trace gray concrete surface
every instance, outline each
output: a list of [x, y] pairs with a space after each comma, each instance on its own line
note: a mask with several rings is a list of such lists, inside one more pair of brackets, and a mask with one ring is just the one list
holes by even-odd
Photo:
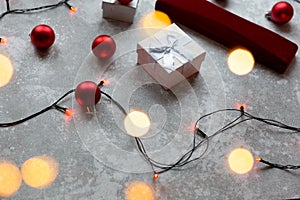
[[[204, 47], [208, 54], [201, 68], [200, 74], [183, 83], [171, 92], [165, 91], [152, 80], [136, 63], [135, 44], [147, 35], [140, 29], [139, 22], [146, 13], [153, 10], [155, 1], [141, 0], [133, 24], [128, 24], [102, 18], [101, 0], [82, 1], [72, 0], [70, 3], [80, 9], [74, 15], [70, 15], [66, 7], [60, 7], [46, 12], [24, 15], [8, 15], [0, 21], [0, 36], [7, 37], [7, 46], [0, 46], [0, 53], [7, 56], [12, 60], [15, 70], [11, 82], [0, 90], [0, 122], [6, 122], [16, 120], [35, 112], [48, 105], [83, 80], [96, 81], [104, 77], [111, 82], [103, 89], [118, 100], [128, 109], [142, 109], [150, 114], [153, 124], [150, 134], [144, 139], [146, 147], [157, 160], [168, 162], [174, 160], [190, 145], [191, 135], [186, 134], [186, 128], [203, 114], [222, 108], [233, 108], [239, 103], [246, 103], [248, 111], [256, 115], [276, 119], [300, 127], [300, 74], [299, 51], [287, 74], [280, 75], [257, 63], [250, 74], [240, 77], [229, 71], [226, 62], [228, 49], [209, 39], [185, 27], [181, 26], [191, 37]], [[59, 175], [52, 185], [44, 189], [34, 189], [23, 183], [20, 189], [11, 199], [83, 199], [100, 200], [125, 199], [125, 188], [133, 181], [145, 182], [151, 187], [157, 199], [277, 199], [300, 198], [300, 170], [290, 172], [273, 169], [265, 169], [263, 165], [257, 164], [247, 175], [237, 175], [230, 171], [226, 160], [230, 151], [235, 148], [242, 146], [248, 149], [256, 156], [260, 156], [278, 163], [300, 164], [300, 136], [251, 122], [228, 131], [213, 140], [205, 157], [181, 171], [170, 171], [161, 175], [157, 181], [153, 182], [150, 168], [138, 154], [134, 141], [124, 133], [122, 125], [123, 116], [112, 103], [103, 97], [96, 107], [94, 115], [90, 117], [78, 113], [69, 123], [58, 111], [52, 111], [21, 125], [0, 130], [0, 157], [14, 161], [20, 168], [24, 161], [31, 157], [45, 154], [54, 157], [60, 165]], [[273, 0], [261, 1], [216, 1], [228, 10], [278, 33], [300, 45], [300, 4], [294, 1], [288, 1], [294, 6], [295, 14], [290, 23], [279, 27], [266, 20], [263, 15], [277, 2]], [[47, 54], [41, 56], [33, 47], [28, 36], [33, 27], [44, 22], [54, 28], [57, 37], [54, 45]], [[118, 49], [111, 63], [101, 63], [90, 54], [92, 40], [99, 34], [108, 34], [114, 36]], [[28, 7], [42, 5], [50, 2], [50, 0], [31, 1], [11, 0], [11, 7]], [[223, 115], [208, 123], [210, 130], [230, 119], [230, 115]], [[73, 96], [61, 104], [79, 110]], [[5, 10], [5, 0], [0, 3], [0, 11]]]

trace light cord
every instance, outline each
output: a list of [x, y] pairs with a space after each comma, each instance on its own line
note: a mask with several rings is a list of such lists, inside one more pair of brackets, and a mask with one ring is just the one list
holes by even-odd
[[31, 8], [25, 9], [11, 9], [9, 0], [6, 0], [6, 6], [7, 10], [0, 15], [0, 20], [5, 16], [9, 14], [26, 14], [33, 13], [41, 11], [43, 11], [56, 8], [61, 6], [63, 5], [67, 6], [72, 12], [74, 9], [75, 8], [68, 3], [71, 0], [63, 0], [55, 4], [51, 4], [43, 6]]

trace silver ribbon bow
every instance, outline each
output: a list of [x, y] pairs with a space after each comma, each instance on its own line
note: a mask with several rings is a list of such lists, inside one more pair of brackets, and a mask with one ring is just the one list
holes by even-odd
[[161, 59], [162, 59], [162, 63], [167, 72], [169, 73], [176, 70], [175, 62], [175, 58], [179, 60], [180, 63], [185, 64], [188, 62], [193, 60], [193, 53], [189, 50], [184, 47], [184, 45], [190, 42], [192, 40], [190, 38], [184, 37], [179, 38], [175, 35], [168, 33], [165, 41], [163, 38], [158, 38], [158, 39], [164, 46], [154, 48], [150, 47], [150, 55], [157, 61]]

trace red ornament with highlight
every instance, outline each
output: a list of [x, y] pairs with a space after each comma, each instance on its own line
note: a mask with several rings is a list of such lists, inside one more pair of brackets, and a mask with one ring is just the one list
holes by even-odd
[[124, 5], [128, 4], [133, 0], [119, 0], [117, 1], [121, 3], [119, 4], [124, 4]]
[[92, 50], [94, 55], [99, 58], [103, 59], [107, 59], [111, 57], [112, 57], [116, 50], [116, 44], [112, 37], [111, 37], [107, 35], [101, 35], [97, 37], [96, 37], [93, 42], [92, 45]]
[[101, 97], [101, 91], [98, 85], [95, 83], [91, 81], [84, 81], [77, 86], [75, 90], [75, 97], [77, 102], [82, 106], [92, 106], [96, 105], [99, 101]]
[[34, 46], [39, 49], [46, 49], [48, 48], [54, 43], [55, 39], [55, 34], [53, 30], [50, 26], [42, 24], [37, 26], [32, 30], [32, 31], [30, 35], [31, 40]]
[[293, 8], [290, 3], [283, 1], [276, 3], [272, 8], [271, 12], [270, 13], [270, 20], [271, 20], [275, 23], [280, 24], [284, 24], [290, 21], [293, 16], [294, 10], [293, 12]]

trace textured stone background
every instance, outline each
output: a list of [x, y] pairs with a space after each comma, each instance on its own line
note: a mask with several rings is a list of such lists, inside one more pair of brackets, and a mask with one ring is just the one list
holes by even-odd
[[[136, 64], [135, 44], [147, 35], [142, 30], [135, 30], [143, 16], [154, 8], [155, 1], [141, 0], [134, 21], [132, 25], [102, 18], [101, 1], [97, 0], [82, 1], [72, 0], [71, 4], [80, 9], [72, 17], [66, 7], [29, 15], [8, 15], [0, 21], [0, 36], [5, 36], [8, 42], [7, 47], [0, 46], [0, 53], [6, 55], [12, 60], [15, 71], [11, 82], [0, 90], [0, 121], [4, 122], [16, 120], [37, 111], [46, 106], [83, 80], [97, 81], [101, 76], [109, 79], [111, 84], [103, 89], [111, 94], [127, 108], [138, 108], [148, 111], [154, 124], [149, 135], [144, 139], [146, 147], [157, 160], [173, 160], [190, 145], [191, 137], [181, 134], [187, 132], [186, 127], [194, 122], [201, 115], [216, 109], [236, 107], [237, 103], [246, 103], [248, 111], [259, 116], [272, 118], [300, 127], [299, 109], [300, 105], [300, 75], [299, 52], [286, 75], [278, 75], [257, 62], [253, 71], [247, 76], [239, 77], [230, 72], [226, 66], [227, 48], [191, 30], [181, 26], [191, 37], [204, 47], [208, 54], [199, 75], [182, 84], [172, 92], [165, 91], [143, 71]], [[226, 160], [229, 152], [236, 147], [242, 146], [251, 150], [253, 154], [280, 163], [300, 164], [300, 134], [285, 134], [281, 131], [252, 122], [235, 128], [214, 139], [205, 158], [191, 165], [182, 171], [171, 171], [161, 175], [158, 181], [153, 182], [150, 168], [140, 157], [136, 151], [133, 139], [124, 134], [122, 123], [123, 115], [103, 97], [92, 119], [79, 114], [68, 123], [59, 112], [52, 111], [35, 119], [18, 126], [0, 130], [0, 157], [14, 161], [19, 166], [30, 157], [46, 154], [54, 157], [59, 162], [60, 170], [57, 180], [49, 187], [41, 190], [31, 188], [23, 183], [19, 191], [12, 199], [124, 199], [124, 191], [127, 185], [134, 181], [146, 182], [152, 188], [157, 199], [284, 199], [300, 197], [300, 171], [289, 172], [273, 169], [266, 170], [262, 165], [256, 164], [253, 170], [245, 175], [237, 175], [229, 171]], [[277, 1], [257, 1], [244, 0], [213, 2], [234, 13], [276, 32], [300, 45], [300, 4], [294, 1], [288, 1], [293, 5], [295, 12], [294, 18], [289, 24], [279, 27], [265, 19], [264, 15]], [[118, 47], [117, 53], [107, 69], [90, 54], [91, 43], [96, 35], [107, 34], [114, 36]], [[47, 55], [41, 56], [36, 52], [29, 39], [28, 35], [34, 26], [42, 23], [50, 25], [56, 32], [56, 42]], [[23, 8], [57, 2], [53, 0], [28, 1], [11, 0], [11, 6]], [[222, 124], [226, 116], [220, 116], [209, 124], [209, 131]], [[73, 98], [68, 98], [62, 105], [77, 108]], [[5, 11], [5, 0], [0, 1], [0, 11]], [[225, 119], [230, 120], [230, 115]]]

